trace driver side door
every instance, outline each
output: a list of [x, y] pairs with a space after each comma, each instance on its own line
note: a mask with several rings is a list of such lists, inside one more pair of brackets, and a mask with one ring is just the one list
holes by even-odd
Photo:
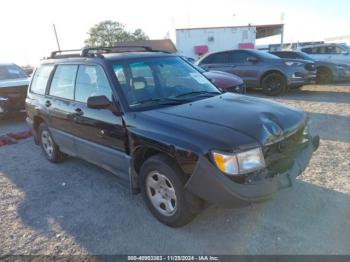
[[123, 120], [121, 116], [114, 113], [112, 108], [102, 109], [92, 109], [87, 106], [87, 99], [92, 96], [105, 96], [113, 103], [114, 98], [111, 85], [109, 80], [103, 69], [100, 65], [79, 65], [76, 81], [75, 90], [75, 100], [72, 106], [74, 111], [72, 115], [72, 120], [76, 137], [76, 146], [78, 155], [82, 158], [105, 168], [114, 173], [120, 175], [124, 178], [128, 178], [129, 166], [129, 157], [126, 153], [126, 130], [123, 124]]

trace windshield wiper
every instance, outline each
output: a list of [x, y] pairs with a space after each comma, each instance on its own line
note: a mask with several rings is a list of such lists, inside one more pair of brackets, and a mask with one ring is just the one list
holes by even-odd
[[138, 103], [131, 105], [134, 106], [146, 104], [150, 104], [165, 105], [173, 105], [182, 104], [190, 101], [187, 100], [185, 99], [165, 98], [150, 98], [152, 99], [147, 99], [136, 102]]
[[180, 94], [176, 96], [175, 97], [175, 98], [187, 96], [193, 96], [191, 95], [198, 96], [211, 96], [221, 94], [220, 92], [214, 91], [193, 91], [191, 92]]

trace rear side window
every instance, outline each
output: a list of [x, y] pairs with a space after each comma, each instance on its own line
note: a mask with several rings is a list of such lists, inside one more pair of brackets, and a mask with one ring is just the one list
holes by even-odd
[[88, 98], [91, 96], [98, 96], [105, 95], [108, 99], [112, 100], [112, 91], [107, 78], [103, 70], [100, 66], [80, 65], [78, 73], [76, 83], [75, 100], [81, 102], [86, 103]]
[[37, 69], [33, 77], [31, 84], [31, 92], [38, 94], [44, 95], [45, 93], [47, 84], [52, 71], [54, 67], [53, 65], [43, 65]]
[[212, 56], [211, 63], [228, 63], [228, 55], [225, 51], [225, 53], [221, 53], [213, 54]]
[[247, 52], [241, 51], [232, 51], [234, 52], [230, 52], [229, 57], [229, 62], [232, 63], [236, 63], [243, 64], [247, 62], [247, 58], [250, 57], [255, 57], [255, 56]]
[[73, 100], [74, 98], [74, 87], [76, 74], [78, 69], [78, 65], [58, 65], [55, 71], [54, 77], [53, 77], [49, 93], [50, 95], [67, 99]]

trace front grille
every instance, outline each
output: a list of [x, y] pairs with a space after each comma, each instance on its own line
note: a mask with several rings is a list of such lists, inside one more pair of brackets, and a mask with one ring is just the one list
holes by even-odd
[[306, 64], [305, 65], [305, 69], [309, 71], [316, 71], [316, 67], [314, 63], [308, 63]]
[[279, 173], [283, 173], [290, 169], [294, 163], [294, 159], [301, 149], [303, 145], [303, 141], [305, 138], [303, 134], [304, 128], [300, 128], [297, 132], [283, 140], [279, 142], [265, 147], [264, 150], [264, 155], [267, 169], [272, 176]]

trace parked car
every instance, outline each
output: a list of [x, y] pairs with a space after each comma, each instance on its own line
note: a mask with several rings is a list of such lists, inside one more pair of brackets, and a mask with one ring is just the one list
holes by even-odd
[[342, 44], [336, 44], [330, 43], [332, 44], [323, 44], [313, 45], [302, 47], [299, 50], [305, 53], [306, 53], [316, 60], [329, 62], [337, 64], [345, 64], [349, 66], [350, 66], [350, 54], [349, 56], [350, 47], [346, 45]]
[[11, 113], [19, 112], [25, 109], [25, 99], [27, 92], [27, 88], [30, 81], [28, 77], [24, 71], [18, 66], [14, 64], [2, 63], [0, 66], [0, 118], [1, 118]]
[[287, 87], [299, 87], [313, 80], [316, 76], [315, 66], [313, 62], [307, 62], [303, 60], [298, 61], [294, 60], [285, 60], [278, 57], [262, 51], [245, 49], [243, 50], [232, 50], [214, 53], [210, 53], [201, 58], [196, 64], [207, 70], [216, 70], [235, 74], [242, 78], [248, 88], [261, 88], [266, 95], [278, 95], [284, 93], [287, 89]]
[[236, 93], [245, 94], [246, 92], [246, 87], [244, 81], [239, 77], [233, 74], [228, 73], [220, 71], [208, 71], [194, 64], [190, 64], [193, 66], [200, 72], [218, 88], [222, 91], [227, 92], [232, 92]]
[[350, 66], [343, 64], [336, 64], [331, 62], [321, 61], [315, 59], [309, 55], [303, 52], [299, 51], [278, 51], [274, 52], [269, 52], [272, 54], [277, 56], [281, 58], [290, 59], [302, 59], [315, 62], [316, 67], [317, 71], [316, 82], [320, 84], [325, 84], [329, 83], [333, 81], [345, 81], [350, 80]]
[[226, 205], [244, 204], [267, 199], [279, 189], [290, 186], [294, 178], [303, 172], [319, 142], [319, 138], [310, 134], [307, 117], [303, 111], [267, 100], [230, 93], [222, 93], [206, 78], [186, 62], [177, 56], [158, 52], [127, 52], [117, 53], [112, 49], [85, 48], [80, 54], [69, 57], [63, 52], [53, 52], [50, 59], [42, 61], [32, 79], [26, 100], [27, 120], [33, 131], [35, 142], [41, 145], [44, 154], [50, 162], [60, 162], [68, 155], [82, 158], [112, 172], [129, 183], [133, 193], [141, 192], [150, 211], [161, 222], [173, 227], [185, 225], [201, 210], [204, 202]]

